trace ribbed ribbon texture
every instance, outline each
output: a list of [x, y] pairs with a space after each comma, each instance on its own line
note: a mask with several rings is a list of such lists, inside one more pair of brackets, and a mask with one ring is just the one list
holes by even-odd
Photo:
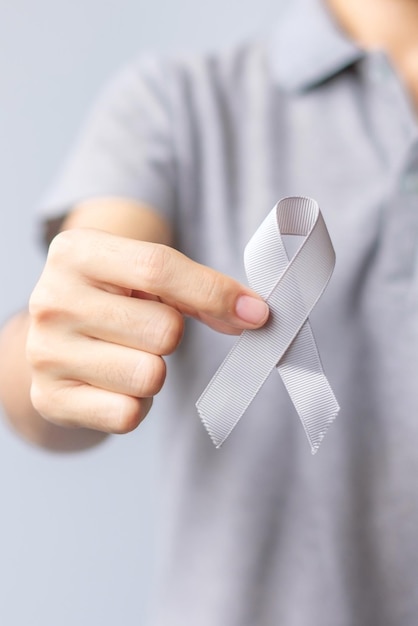
[[[275, 367], [278, 371], [300, 418], [311, 446], [312, 454], [316, 453], [328, 428], [338, 413], [339, 407], [324, 372], [309, 321], [309, 315], [325, 289], [334, 269], [335, 253], [317, 202], [306, 197], [289, 197], [281, 200], [268, 215], [246, 246], [244, 260], [249, 285], [266, 300], [270, 308], [270, 318], [263, 328], [244, 331], [215, 374], [196, 404], [200, 417], [216, 447], [220, 448]], [[304, 238], [292, 259], [289, 258], [281, 236], [294, 235]]]

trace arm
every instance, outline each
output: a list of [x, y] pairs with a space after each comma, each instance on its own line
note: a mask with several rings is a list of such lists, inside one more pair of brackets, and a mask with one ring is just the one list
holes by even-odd
[[194, 262], [169, 247], [171, 236], [167, 224], [149, 207], [125, 200], [102, 199], [88, 201], [76, 207], [62, 224], [65, 231], [53, 241], [42, 276], [31, 297], [29, 314], [22, 313], [11, 319], [0, 334], [0, 399], [12, 425], [26, 439], [50, 449], [71, 450], [87, 447], [101, 441], [107, 433], [122, 433], [131, 431], [141, 422], [151, 407], [153, 395], [159, 391], [165, 379], [165, 364], [162, 357], [175, 349], [181, 340], [184, 314], [192, 315], [220, 331], [238, 334], [243, 328], [253, 328], [263, 324], [268, 315], [267, 306], [247, 288], [233, 280]]

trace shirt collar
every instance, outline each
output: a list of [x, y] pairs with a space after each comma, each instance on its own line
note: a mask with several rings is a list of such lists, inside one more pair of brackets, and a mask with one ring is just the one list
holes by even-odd
[[365, 52], [349, 39], [339, 28], [325, 4], [324, 0], [289, 0], [289, 4], [271, 35], [269, 50], [274, 78], [277, 84], [286, 90], [302, 90], [313, 86], [330, 78], [365, 56]]

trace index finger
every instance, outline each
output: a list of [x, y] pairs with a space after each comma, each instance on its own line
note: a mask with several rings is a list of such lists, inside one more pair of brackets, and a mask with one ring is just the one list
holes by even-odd
[[[106, 283], [129, 289], [147, 292], [176, 307], [180, 312], [197, 317], [210, 317], [239, 328], [253, 328], [261, 326], [268, 318], [269, 311], [267, 305], [258, 294], [234, 279], [190, 259], [178, 251], [165, 245], [139, 241], [115, 236], [104, 232], [88, 229], [75, 229], [62, 232], [56, 239], [61, 239], [61, 247], [59, 254], [66, 257], [71, 256], [71, 264], [88, 280]], [[57, 245], [53, 241], [50, 254], [56, 254]], [[69, 245], [71, 250], [64, 250]]]

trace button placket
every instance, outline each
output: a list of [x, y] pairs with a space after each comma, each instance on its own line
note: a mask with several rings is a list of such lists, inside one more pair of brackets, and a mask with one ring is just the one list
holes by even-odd
[[384, 114], [380, 117], [377, 136], [382, 138], [388, 166], [389, 192], [382, 208], [381, 234], [379, 244], [380, 267], [385, 279], [393, 283], [401, 283], [409, 280], [414, 271], [418, 233], [418, 127], [416, 117], [401, 79], [385, 54], [377, 52], [367, 58], [365, 69], [374, 88], [376, 102], [384, 103]]
[[384, 246], [383, 251], [387, 258], [384, 259], [385, 273], [390, 280], [408, 280], [414, 275], [416, 261], [418, 240], [418, 146], [414, 145], [409, 151], [398, 176], [396, 185], [388, 205], [384, 225]]

